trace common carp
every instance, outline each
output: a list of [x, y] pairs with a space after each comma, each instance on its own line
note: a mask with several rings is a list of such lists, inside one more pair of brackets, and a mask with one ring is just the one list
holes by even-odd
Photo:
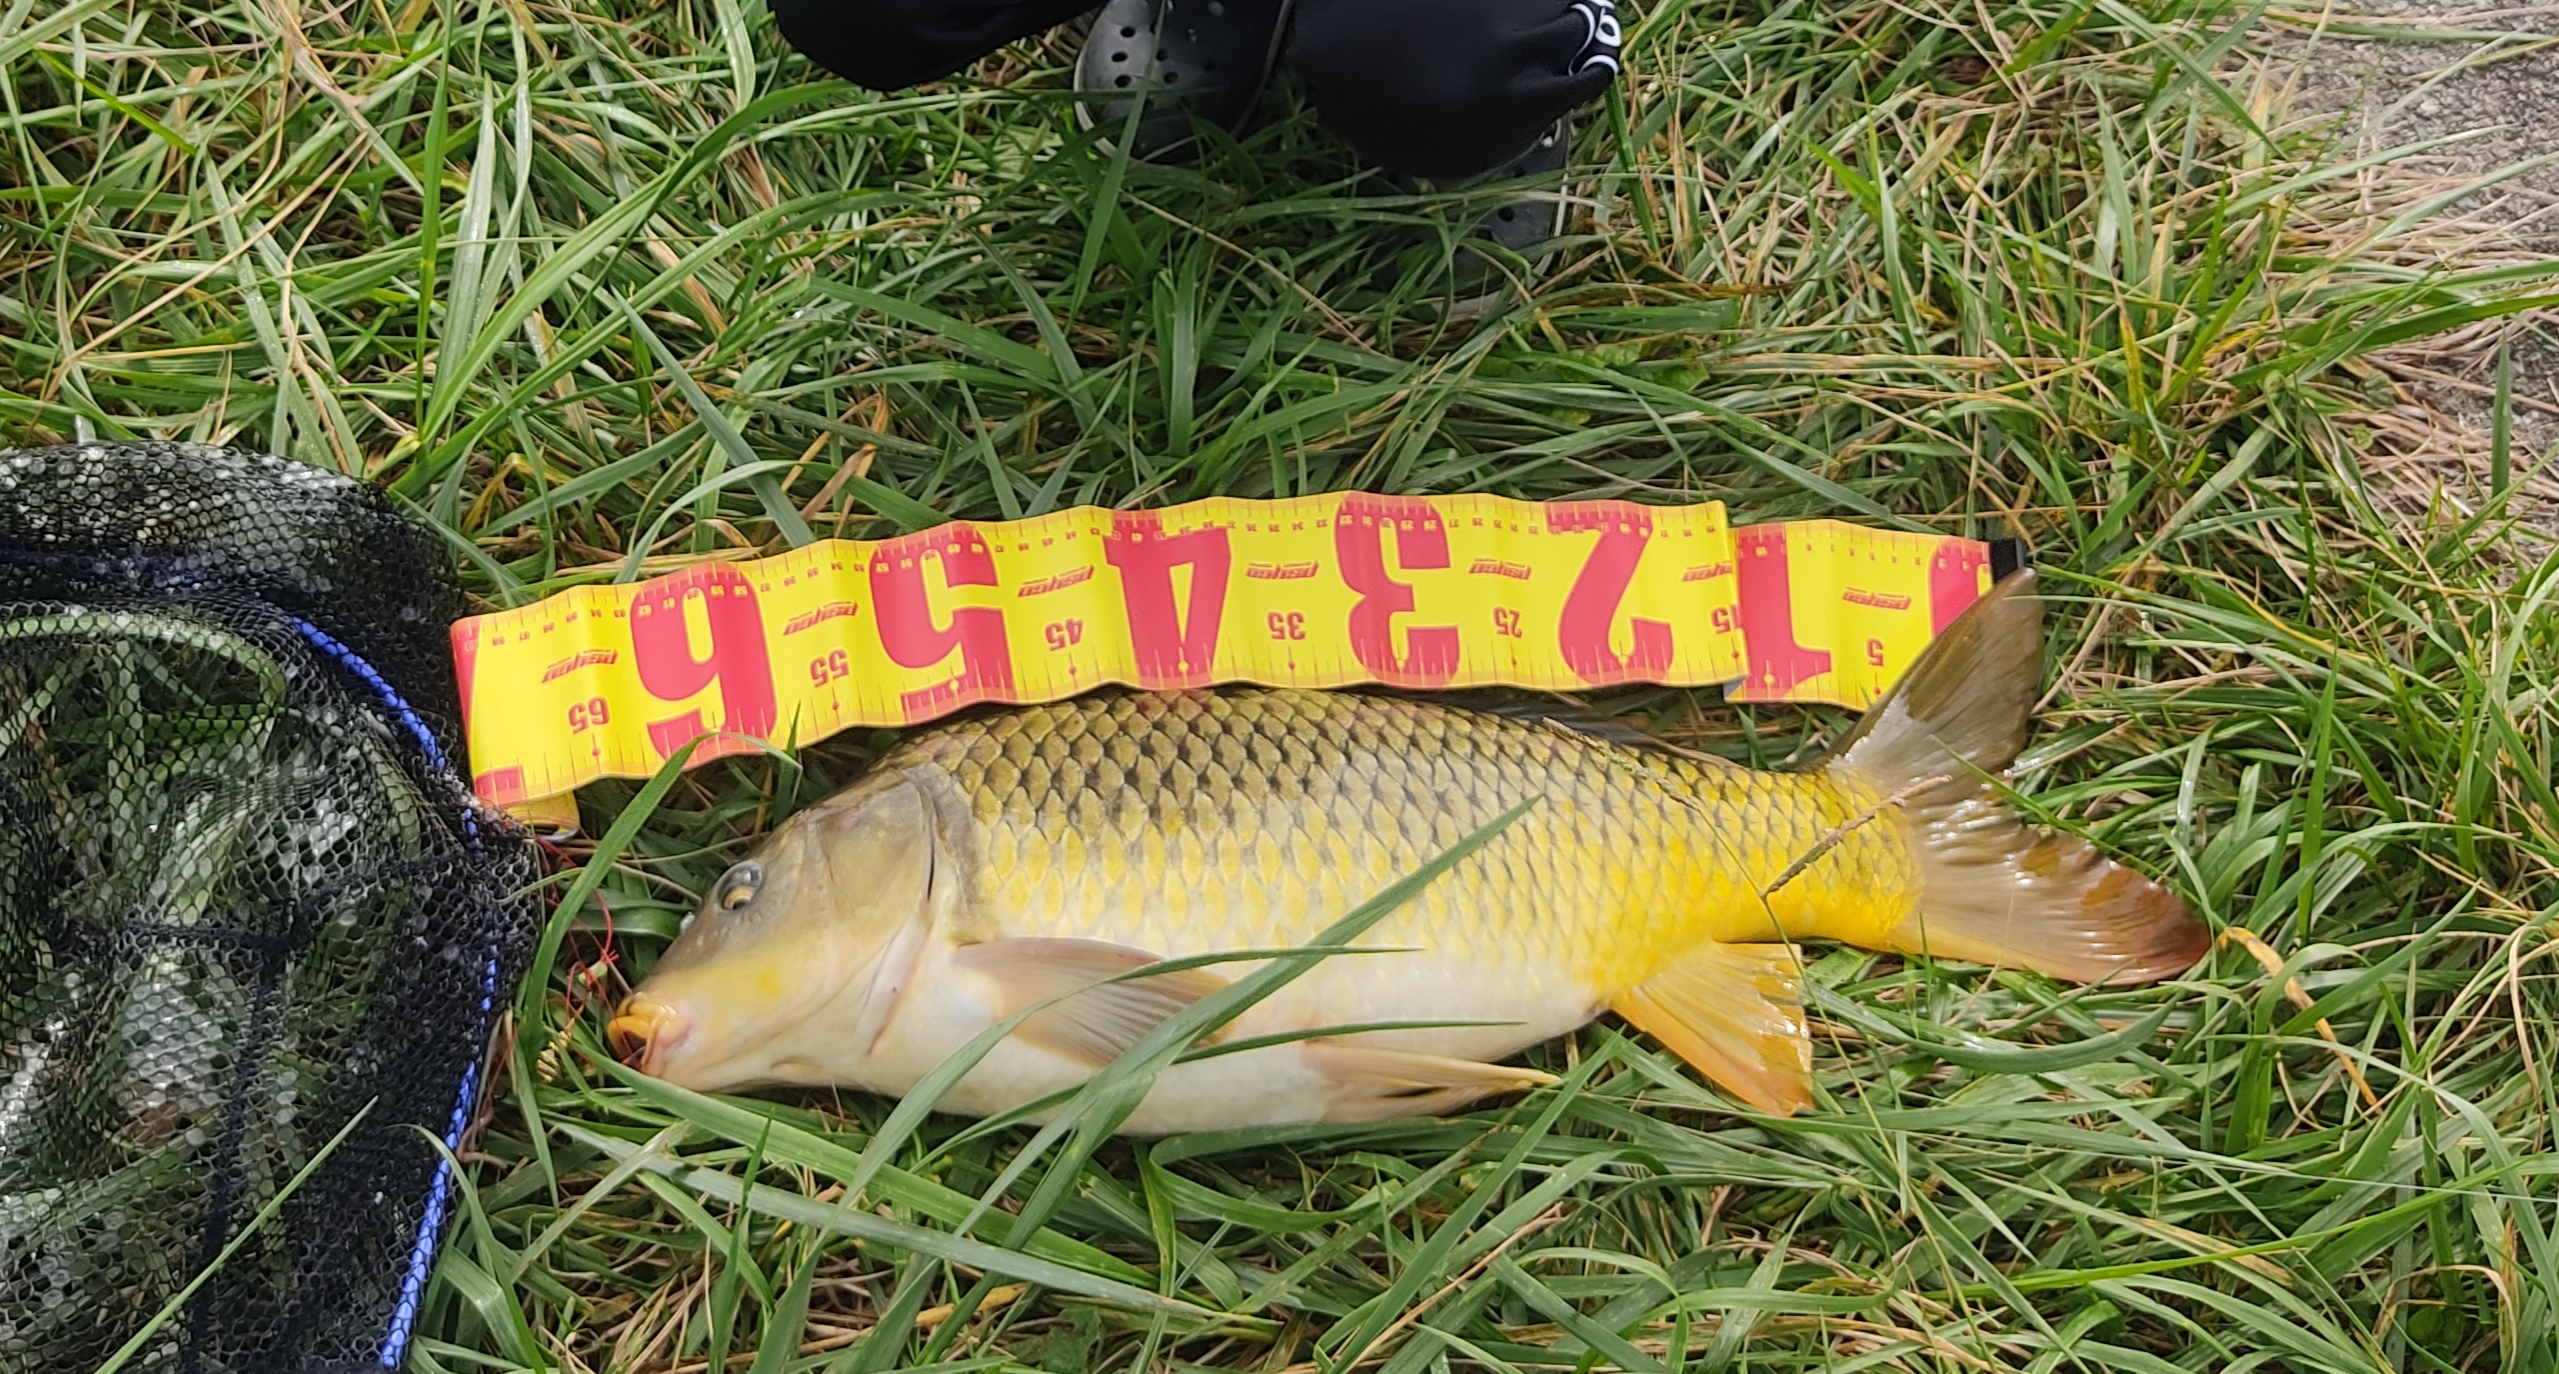
[[942, 1110], [993, 1115], [1079, 1084], [1171, 1015], [1252, 964], [1200, 966], [1094, 986], [1165, 959], [1301, 945], [1358, 905], [1530, 798], [1538, 804], [1364, 934], [1218, 1031], [1228, 1041], [1371, 1026], [1171, 1065], [1121, 1129], [1138, 1134], [1438, 1113], [1547, 1080], [1497, 1061], [1615, 1011], [1753, 1108], [1788, 1114], [1812, 1102], [1796, 939], [2034, 969], [2076, 981], [2150, 982], [2182, 972], [2207, 950], [2207, 931], [2178, 898], [2075, 838], [2027, 830], [1991, 783], [2020, 751], [2043, 674], [2041, 612], [2032, 572], [2019, 572], [1963, 612], [1819, 768], [1774, 773], [1543, 721], [1375, 694], [1261, 690], [1095, 696], [959, 721], [912, 736], [848, 789], [792, 818], [724, 875], [611, 1024], [612, 1040], [647, 1073], [696, 1090], [831, 1084], [901, 1095], [991, 1024], [1052, 998], [943, 1096]]

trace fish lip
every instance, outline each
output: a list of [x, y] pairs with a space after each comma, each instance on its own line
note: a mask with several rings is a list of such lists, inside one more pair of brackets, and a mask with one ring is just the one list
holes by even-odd
[[694, 1023], [672, 1007], [652, 997], [637, 995], [628, 1000], [606, 1026], [607, 1039], [619, 1060], [629, 1064], [636, 1051], [639, 1060], [634, 1066], [649, 1076], [660, 1077], [666, 1059], [693, 1037]]

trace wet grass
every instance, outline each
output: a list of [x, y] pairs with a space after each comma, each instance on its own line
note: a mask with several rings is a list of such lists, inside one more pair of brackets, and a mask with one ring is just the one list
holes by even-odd
[[[1536, 1052], [1559, 1086], [1450, 1122], [1129, 1142], [904, 1115], [866, 1097], [709, 1100], [617, 1072], [598, 1045], [599, 1006], [645, 966], [708, 881], [773, 821], [858, 772], [877, 738], [587, 791], [586, 839], [558, 848], [557, 954], [525, 997], [414, 1362], [421, 1370], [1136, 1370], [2546, 1370], [2558, 1365], [2552, 926], [2559, 903], [2559, 627], [2540, 458], [2501, 441], [2477, 473], [2383, 453], [2368, 416], [2394, 400], [2371, 356], [2495, 320], [2553, 287], [2547, 263], [2467, 268], [2428, 234], [2442, 198], [2336, 154], [2245, 69], [2247, 11], [2181, 0], [1643, 5], [1625, 83], [1580, 139], [1574, 231], [1524, 295], [1451, 312], [1438, 263], [1473, 201], [1375, 183], [1292, 111], [1190, 170], [1124, 164], [1092, 150], [1059, 95], [1071, 37], [995, 58], [977, 80], [884, 99], [817, 80], [743, 3], [68, 4], [0, 7], [0, 424], [15, 441], [140, 432], [251, 443], [379, 479], [443, 529], [488, 604], [779, 548], [789, 539], [1107, 504], [1361, 488], [1730, 501], [1743, 519], [1829, 515], [2031, 540], [2056, 595], [2053, 705], [2019, 783], [2048, 812], [2180, 887], [2229, 938], [2183, 981], [2122, 993], [1829, 949], [1815, 963], [1820, 1110], [1784, 1122], [1751, 1116], [1613, 1022]], [[1839, 715], [1639, 690], [1604, 705], [1686, 744], [1773, 765], [1837, 732]]]

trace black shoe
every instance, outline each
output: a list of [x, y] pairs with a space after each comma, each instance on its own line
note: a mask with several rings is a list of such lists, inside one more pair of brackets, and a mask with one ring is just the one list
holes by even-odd
[[[1495, 296], [1521, 276], [1518, 260], [1525, 258], [1528, 278], [1542, 273], [1552, 260], [1551, 243], [1564, 232], [1568, 212], [1563, 173], [1568, 166], [1574, 130], [1572, 118], [1563, 116], [1527, 148], [1498, 167], [1445, 188], [1420, 179], [1396, 179], [1406, 190], [1425, 193], [1522, 182], [1538, 187], [1505, 198], [1483, 211], [1454, 244], [1420, 229], [1397, 235], [1394, 252], [1402, 267], [1389, 273], [1391, 278], [1417, 285], [1438, 276], [1433, 294], [1445, 293], [1459, 310], [1472, 313], [1492, 303]], [[1433, 259], [1440, 265], [1415, 272], [1411, 269]]]
[[1240, 129], [1252, 112], [1276, 64], [1292, 0], [1110, 0], [1097, 15], [1076, 66], [1078, 124], [1113, 140], [1126, 126], [1131, 107], [1142, 93], [1146, 102], [1135, 132], [1132, 156], [1159, 159], [1193, 138], [1194, 119], [1232, 132]]
[[1492, 208], [1474, 227], [1470, 235], [1524, 257], [1562, 235], [1567, 219], [1563, 182], [1575, 129], [1570, 115], [1559, 119], [1531, 146], [1501, 166], [1472, 180], [1469, 184], [1488, 185], [1516, 182], [1552, 183], [1552, 191], [1530, 192]]

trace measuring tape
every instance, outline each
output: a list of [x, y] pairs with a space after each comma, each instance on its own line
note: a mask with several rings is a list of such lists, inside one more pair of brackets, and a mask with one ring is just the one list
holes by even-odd
[[1866, 706], [2013, 560], [2011, 547], [1820, 521], [1729, 527], [1722, 503], [1658, 508], [1619, 502], [1521, 502], [1488, 496], [1389, 497], [1340, 493], [1275, 501], [1213, 499], [1152, 512], [1080, 508], [1016, 522], [954, 523], [886, 541], [823, 541], [765, 560], [705, 563], [640, 583], [577, 588], [526, 607], [460, 621], [452, 630], [476, 789], [484, 799], [537, 823], [575, 824], [574, 788], [603, 776], [646, 777], [695, 739], [694, 764], [757, 747], [806, 745], [850, 726], [911, 726], [979, 702], [1044, 703], [1106, 684], [1177, 690], [1233, 681], [1318, 689], [1371, 683], [1421, 689], [1498, 685], [1576, 692], [1626, 683], [1729, 684], [1730, 699]]

